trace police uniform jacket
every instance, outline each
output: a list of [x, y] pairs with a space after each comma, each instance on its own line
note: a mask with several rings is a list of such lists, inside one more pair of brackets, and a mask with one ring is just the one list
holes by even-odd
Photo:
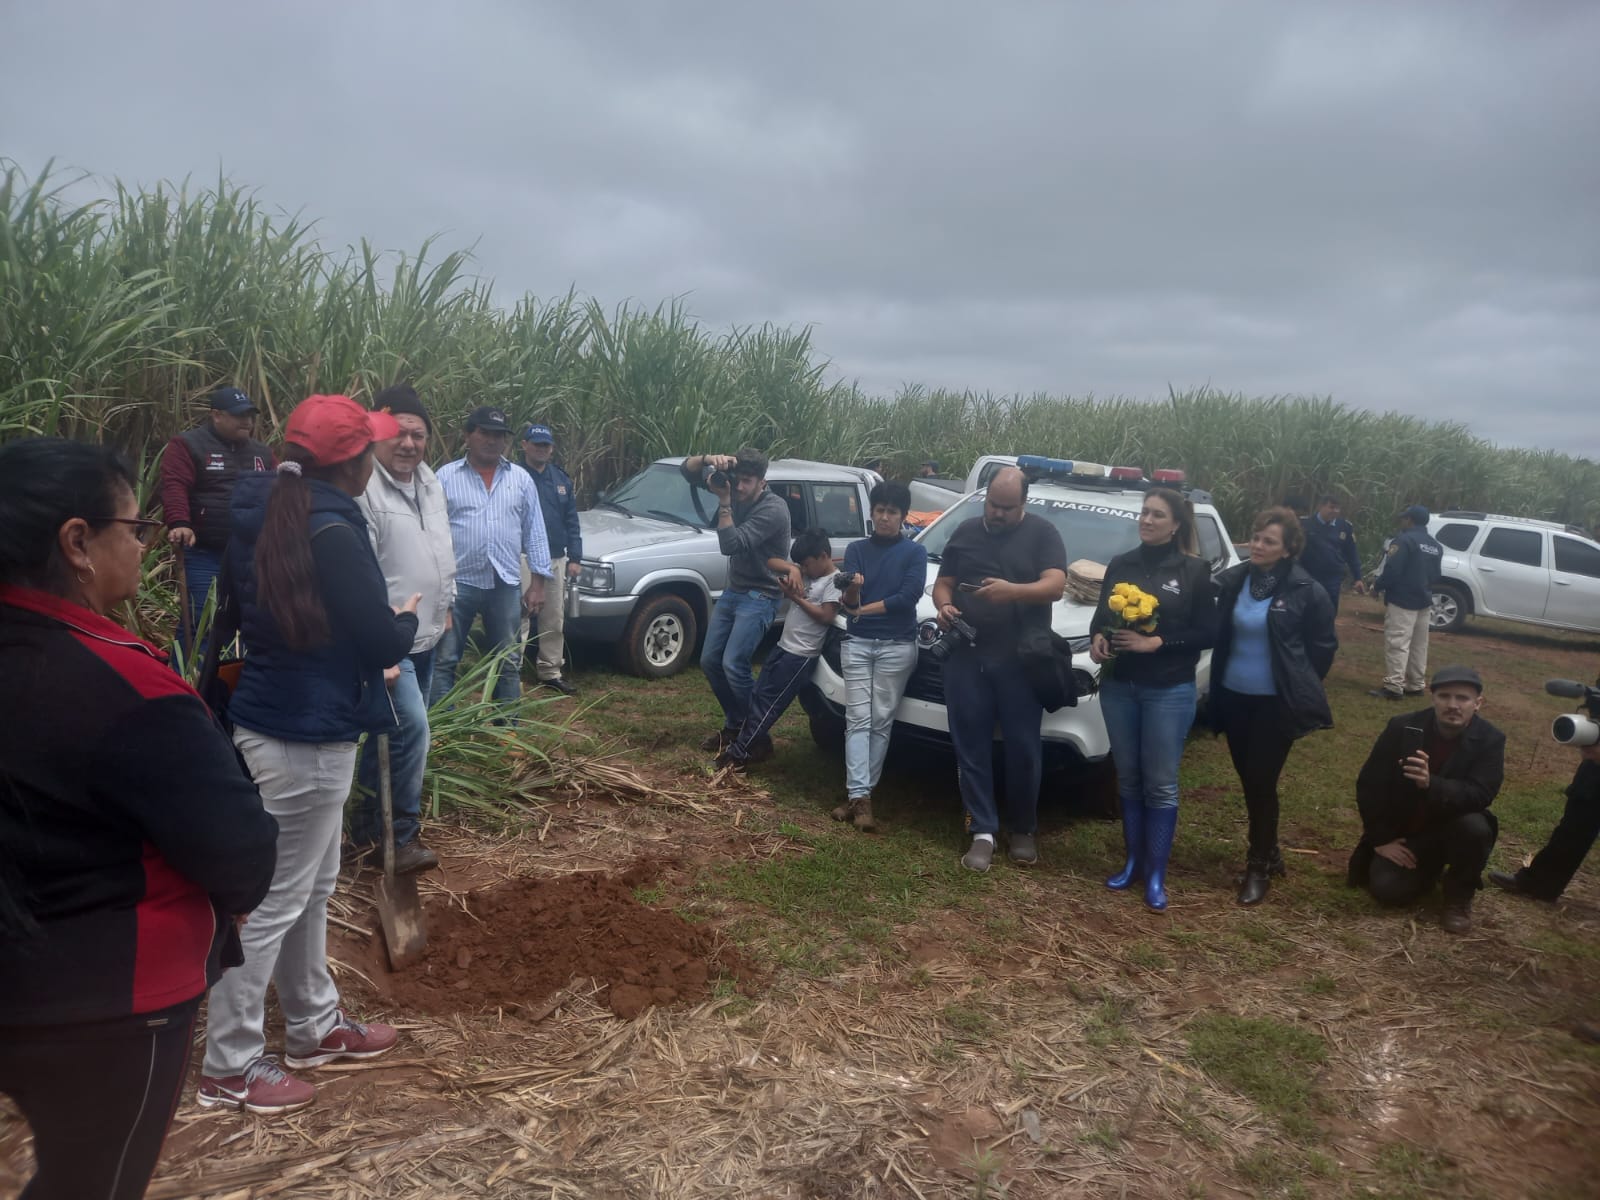
[[564, 557], [571, 561], [581, 560], [583, 552], [581, 528], [576, 503], [575, 488], [571, 477], [552, 460], [541, 472], [521, 463], [535, 481], [549, 546], [551, 560]]
[[1342, 581], [1345, 569], [1358, 581], [1362, 576], [1362, 567], [1353, 527], [1350, 522], [1341, 517], [1329, 524], [1314, 513], [1301, 523], [1307, 544], [1299, 557], [1300, 563], [1312, 578], [1320, 582]]
[[1389, 545], [1383, 567], [1375, 583], [1375, 588], [1383, 593], [1387, 603], [1403, 609], [1416, 611], [1430, 608], [1432, 584], [1440, 577], [1442, 562], [1442, 546], [1422, 527], [1413, 527], [1400, 532]]

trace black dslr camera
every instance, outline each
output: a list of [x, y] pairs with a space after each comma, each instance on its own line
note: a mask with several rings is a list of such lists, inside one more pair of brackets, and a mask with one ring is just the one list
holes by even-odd
[[847, 589], [854, 583], [855, 575], [853, 572], [839, 572], [834, 575], [833, 581], [834, 586], [842, 591]]
[[1580, 700], [1580, 712], [1559, 716], [1552, 722], [1552, 735], [1558, 743], [1582, 748], [1600, 743], [1600, 687], [1587, 686], [1576, 681], [1559, 679], [1546, 681], [1545, 689], [1548, 694]]
[[729, 486], [729, 477], [725, 472], [712, 465], [708, 464], [703, 468], [703, 479], [708, 488], [714, 491], [719, 491], [725, 489]]
[[917, 641], [920, 647], [927, 650], [934, 661], [944, 664], [961, 644], [976, 646], [978, 637], [977, 632], [965, 619], [958, 616], [953, 618], [949, 630], [941, 630], [936, 620], [930, 618], [919, 625]]

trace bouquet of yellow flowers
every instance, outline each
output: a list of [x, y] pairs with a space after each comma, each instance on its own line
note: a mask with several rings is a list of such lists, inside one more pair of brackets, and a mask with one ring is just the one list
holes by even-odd
[[[1158, 621], [1159, 598], [1130, 583], [1123, 582], [1115, 584], [1106, 603], [1117, 621], [1101, 631], [1108, 640], [1118, 628], [1134, 629], [1147, 634], [1156, 631]], [[1110, 676], [1114, 659], [1110, 659], [1101, 665], [1101, 674], [1103, 678]]]

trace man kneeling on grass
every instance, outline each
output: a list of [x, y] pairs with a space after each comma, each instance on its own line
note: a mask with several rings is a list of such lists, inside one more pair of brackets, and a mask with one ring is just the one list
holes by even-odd
[[1356, 782], [1357, 797], [1364, 833], [1349, 863], [1349, 885], [1366, 886], [1380, 903], [1406, 905], [1424, 896], [1443, 875], [1442, 927], [1453, 934], [1470, 931], [1472, 899], [1497, 836], [1497, 819], [1488, 810], [1503, 781], [1505, 734], [1477, 715], [1483, 701], [1483, 679], [1471, 666], [1441, 668], [1432, 681], [1433, 708], [1393, 718], [1377, 740]]
[[752, 693], [747, 716], [733, 741], [717, 756], [716, 765], [742, 771], [748, 765], [769, 759], [774, 753], [769, 731], [811, 677], [828, 629], [838, 613], [840, 595], [827, 531], [809, 528], [795, 539], [791, 552], [795, 563], [780, 559], [769, 560], [768, 566], [780, 574], [780, 587], [792, 605], [776, 647], [769, 654]]

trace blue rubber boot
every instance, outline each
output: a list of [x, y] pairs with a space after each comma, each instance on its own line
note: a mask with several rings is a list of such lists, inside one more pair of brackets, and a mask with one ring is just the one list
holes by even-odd
[[1145, 856], [1146, 876], [1145, 903], [1152, 911], [1161, 912], [1167, 910], [1168, 902], [1165, 886], [1165, 876], [1174, 841], [1178, 815], [1178, 807], [1146, 808], [1144, 812]]
[[1143, 852], [1145, 810], [1141, 799], [1122, 800], [1122, 820], [1126, 851], [1126, 863], [1122, 870], [1106, 879], [1105, 886], [1113, 890], [1126, 890], [1142, 878], [1141, 860]]

